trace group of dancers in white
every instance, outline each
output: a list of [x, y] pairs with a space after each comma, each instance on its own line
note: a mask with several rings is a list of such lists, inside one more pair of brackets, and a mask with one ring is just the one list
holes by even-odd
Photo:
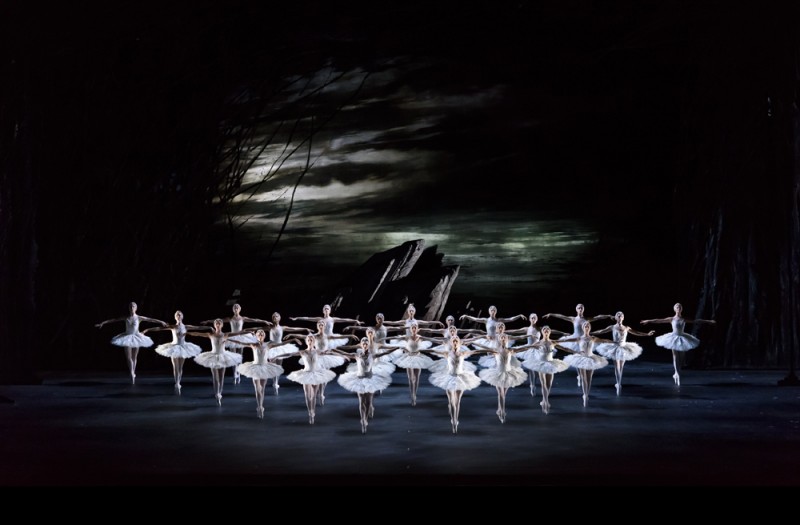
[[[241, 376], [251, 378], [254, 385], [258, 417], [263, 419], [265, 390], [270, 379], [277, 395], [279, 387], [279, 377], [284, 374], [283, 360], [297, 356], [303, 368], [288, 373], [287, 378], [302, 385], [310, 424], [314, 423], [317, 404], [324, 405], [326, 385], [335, 379], [345, 389], [358, 395], [362, 433], [366, 433], [369, 421], [374, 415], [373, 396], [392, 384], [392, 373], [399, 367], [407, 371], [411, 405], [415, 405], [422, 370], [429, 370], [429, 383], [446, 391], [453, 434], [457, 433], [462, 394], [485, 382], [496, 387], [498, 403], [497, 415], [502, 423], [506, 418], [505, 402], [507, 391], [529, 380], [531, 396], [535, 396], [537, 376], [541, 389], [541, 408], [546, 415], [550, 410], [549, 396], [555, 374], [574, 367], [582, 394], [583, 406], [587, 406], [594, 371], [614, 362], [616, 394], [620, 396], [624, 364], [641, 356], [642, 346], [626, 339], [630, 336], [655, 336], [655, 331], [643, 332], [624, 325], [624, 313], [584, 317], [584, 304], [577, 304], [575, 316], [548, 313], [542, 317], [568, 321], [574, 326], [571, 333], [537, 325], [539, 318], [534, 312], [527, 316], [529, 326], [507, 330], [506, 323], [527, 319], [524, 314], [498, 319], [496, 306], [489, 306], [487, 318], [463, 315], [458, 318], [480, 328], [457, 328], [454, 316], [447, 316], [445, 323], [415, 319], [416, 308], [409, 304], [402, 320], [387, 321], [381, 313], [376, 314], [375, 326], [365, 326], [361, 320], [331, 316], [331, 307], [324, 304], [321, 317], [291, 317], [292, 322], [315, 323], [316, 330], [306, 327], [281, 325], [281, 315], [275, 311], [270, 321], [243, 316], [240, 304], [234, 304], [232, 316], [203, 321], [198, 325], [184, 325], [182, 311], [175, 311], [173, 324], [138, 314], [136, 303], [130, 302], [128, 316], [102, 321], [96, 328], [115, 321], [125, 321], [126, 330], [111, 339], [111, 344], [124, 348], [131, 379], [135, 383], [138, 349], [156, 344], [146, 333], [171, 330], [173, 341], [155, 346], [157, 354], [171, 358], [176, 392], [180, 395], [184, 364], [187, 358], [211, 371], [215, 398], [221, 406], [226, 368], [234, 368], [234, 383], [239, 383]], [[659, 323], [671, 324], [672, 331], [655, 337], [656, 345], [672, 350], [675, 384], [680, 386], [680, 368], [684, 353], [699, 346], [698, 338], [684, 331], [687, 323], [715, 323], [711, 320], [684, 318], [682, 304], [676, 303], [671, 317], [639, 321], [643, 325]], [[204, 351], [186, 337], [210, 338], [211, 351]], [[604, 318], [614, 323], [593, 332], [591, 323]], [[252, 349], [253, 361], [243, 362], [244, 348]], [[140, 331], [142, 321], [158, 325]], [[338, 377], [334, 369], [351, 362]], [[338, 334], [334, 332], [334, 324], [346, 324]], [[567, 354], [563, 359], [556, 358], [558, 350]], [[477, 364], [467, 358], [480, 354]], [[230, 331], [223, 331], [224, 324], [229, 323]], [[245, 323], [259, 325], [245, 329]], [[610, 339], [598, 336], [611, 333]]]

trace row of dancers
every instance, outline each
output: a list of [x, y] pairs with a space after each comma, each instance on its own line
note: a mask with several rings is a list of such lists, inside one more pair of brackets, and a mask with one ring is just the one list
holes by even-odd
[[[243, 376], [253, 379], [258, 417], [264, 418], [263, 400], [270, 379], [277, 395], [285, 358], [298, 357], [303, 368], [289, 373], [287, 378], [303, 385], [310, 425], [314, 423], [317, 404], [324, 405], [326, 385], [338, 376], [332, 369], [351, 361], [337, 381], [344, 389], [358, 394], [362, 432], [366, 433], [369, 420], [374, 414], [373, 396], [391, 385], [393, 372], [399, 367], [406, 369], [412, 406], [416, 404], [416, 395], [422, 370], [430, 370], [429, 382], [447, 392], [452, 431], [457, 433], [462, 394], [485, 382], [496, 387], [498, 399], [497, 414], [501, 422], [506, 422], [505, 400], [507, 391], [530, 380], [531, 396], [535, 395], [537, 376], [541, 387], [543, 413], [549, 414], [549, 394], [556, 374], [575, 367], [585, 407], [588, 403], [593, 372], [614, 362], [617, 396], [621, 393], [623, 365], [642, 354], [642, 346], [627, 340], [628, 335], [653, 336], [655, 332], [637, 331], [624, 324], [624, 313], [585, 317], [583, 304], [576, 305], [576, 316], [547, 313], [543, 318], [555, 318], [573, 323], [573, 333], [567, 333], [544, 326], [539, 329], [537, 313], [499, 319], [495, 305], [489, 308], [487, 317], [460, 316], [460, 320], [483, 326], [482, 330], [455, 327], [455, 317], [447, 316], [445, 322], [416, 320], [416, 308], [411, 303], [400, 321], [386, 321], [382, 313], [376, 314], [375, 326], [365, 326], [361, 320], [331, 316], [331, 307], [324, 304], [321, 317], [290, 317], [292, 321], [316, 323], [316, 331], [306, 327], [281, 325], [281, 315], [275, 311], [271, 321], [243, 316], [239, 304], [233, 305], [233, 315], [190, 325], [184, 324], [182, 311], [176, 311], [174, 324], [138, 314], [136, 303], [131, 302], [128, 316], [102, 321], [97, 327], [116, 321], [125, 321], [126, 331], [111, 338], [111, 344], [124, 347], [132, 382], [136, 377], [135, 371], [139, 348], [154, 346], [147, 332], [172, 331], [173, 341], [156, 346], [156, 353], [171, 358], [176, 392], [180, 394], [184, 363], [187, 358], [211, 370], [216, 401], [221, 405], [226, 368], [234, 368], [234, 384]], [[686, 323], [715, 323], [711, 320], [683, 318], [681, 303], [675, 303], [672, 317], [639, 321], [643, 324], [670, 323], [673, 330], [655, 338], [656, 345], [672, 350], [675, 385], [680, 385], [680, 365], [685, 352], [697, 347], [700, 342], [694, 335], [685, 332]], [[186, 340], [187, 336], [210, 338], [211, 351], [203, 352], [199, 346]], [[593, 332], [591, 323], [603, 319], [613, 319], [614, 323]], [[505, 324], [528, 318], [529, 326], [517, 329], [507, 329]], [[253, 361], [243, 362], [244, 348], [253, 349]], [[333, 332], [336, 323], [348, 323], [339, 333]], [[141, 321], [158, 325], [140, 331]], [[467, 358], [480, 354], [477, 366]], [[556, 358], [558, 350], [567, 354], [563, 359]], [[260, 325], [244, 329], [245, 322]], [[229, 332], [222, 331], [226, 322], [230, 324]], [[612, 339], [598, 337], [608, 333]]]

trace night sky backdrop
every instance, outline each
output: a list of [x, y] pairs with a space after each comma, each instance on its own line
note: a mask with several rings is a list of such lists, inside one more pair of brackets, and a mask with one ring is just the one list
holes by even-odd
[[[232, 291], [240, 289], [244, 315], [318, 315], [338, 282], [373, 253], [419, 238], [461, 269], [445, 311], [462, 314], [468, 302], [480, 311], [495, 303], [501, 316], [532, 312], [572, 314], [576, 302], [586, 303], [588, 316], [625, 310], [627, 322], [670, 315], [673, 302], [684, 302], [687, 317], [715, 317], [722, 326], [699, 333], [709, 349], [727, 342], [728, 350], [699, 356], [698, 365], [787, 366], [783, 342], [797, 339], [780, 327], [797, 307], [782, 300], [794, 295], [793, 254], [794, 128], [797, 79], [797, 8], [762, 10], [719, 3], [663, 2], [381, 2], [358, 8], [308, 1], [281, 4], [199, 1], [164, 5], [129, 2], [46, 7], [20, 2], [4, 4], [2, 113], [3, 179], [3, 341], [36, 326], [35, 340], [23, 350], [6, 350], [12, 379], [41, 368], [122, 368], [124, 360], [106, 343], [115, 331], [92, 328], [100, 320], [125, 315], [127, 302], [136, 300], [142, 314], [171, 321], [174, 309], [183, 309], [188, 323], [228, 314]], [[750, 316], [758, 317], [756, 329], [726, 327]], [[723, 258], [709, 271], [709, 252]]]

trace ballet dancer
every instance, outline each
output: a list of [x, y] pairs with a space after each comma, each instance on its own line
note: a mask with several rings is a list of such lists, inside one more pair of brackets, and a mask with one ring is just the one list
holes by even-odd
[[171, 330], [173, 338], [172, 342], [160, 345], [155, 348], [155, 352], [163, 356], [170, 358], [173, 370], [174, 382], [175, 392], [180, 396], [181, 390], [181, 381], [183, 374], [184, 363], [187, 358], [192, 358], [200, 354], [202, 350], [199, 346], [191, 342], [186, 341], [185, 337], [188, 330], [202, 330], [209, 327], [187, 325], [183, 323], [184, 316], [181, 310], [177, 310], [174, 315], [175, 323], [171, 325], [167, 325], [163, 327], [152, 327], [145, 330], [141, 333], [145, 334], [151, 331], [160, 331]]
[[677, 386], [680, 386], [680, 369], [686, 352], [699, 346], [700, 340], [693, 335], [685, 332], [685, 325], [689, 323], [700, 324], [716, 324], [715, 320], [693, 319], [687, 319], [682, 316], [683, 308], [681, 303], [677, 303], [673, 306], [674, 316], [661, 319], [653, 319], [640, 321], [641, 324], [660, 323], [669, 323], [672, 327], [672, 332], [660, 335], [655, 338], [655, 343], [659, 346], [672, 350], [674, 371], [673, 378]]
[[137, 314], [138, 305], [134, 302], [130, 302], [128, 306], [129, 314], [125, 317], [120, 317], [106, 320], [96, 324], [95, 327], [101, 328], [106, 324], [113, 322], [121, 321], [125, 321], [125, 332], [115, 335], [110, 341], [112, 345], [118, 346], [124, 348], [129, 371], [133, 384], [135, 384], [137, 359], [138, 359], [139, 348], [154, 346], [153, 340], [139, 331], [139, 326], [141, 322], [150, 322], [159, 324], [162, 326], [167, 326], [166, 322]]
[[448, 405], [451, 421], [452, 432], [457, 434], [459, 419], [460, 406], [464, 391], [475, 389], [481, 384], [481, 379], [475, 373], [464, 369], [464, 360], [471, 355], [485, 352], [485, 350], [461, 350], [461, 339], [456, 336], [451, 339], [450, 348], [446, 353], [430, 350], [425, 351], [443, 355], [447, 364], [446, 370], [432, 373], [429, 377], [430, 383], [446, 392], [448, 399]]
[[[252, 332], [243, 333], [244, 322], [257, 323], [266, 326], [271, 326], [270, 322], [261, 319], [248, 317], [241, 315], [241, 305], [237, 303], [232, 305], [233, 316], [222, 318], [223, 322], [228, 322], [230, 326], [229, 334], [237, 333], [241, 335], [237, 338], [251, 344], [257, 342]], [[225, 348], [241, 355], [245, 347], [242, 344], [226, 341]], [[240, 374], [237, 366], [234, 370], [234, 384], [240, 383]], [[213, 323], [215, 320], [207, 320], [200, 323], [204, 325]]]
[[258, 329], [255, 333], [257, 343], [249, 343], [245, 340], [241, 340], [236, 337], [229, 337], [228, 340], [252, 349], [254, 358], [252, 362], [246, 362], [242, 363], [237, 366], [240, 374], [253, 380], [254, 387], [257, 406], [257, 416], [263, 420], [264, 414], [264, 410], [263, 403], [265, 395], [265, 389], [269, 379], [275, 379], [284, 372], [283, 366], [272, 362], [268, 358], [268, 353], [270, 349], [270, 343], [266, 339], [266, 332], [262, 329]]
[[[305, 368], [288, 373], [287, 378], [302, 385], [309, 418], [309, 424], [314, 424], [315, 420], [316, 401], [319, 396], [318, 389], [332, 380], [337, 376], [332, 370], [319, 366], [319, 358], [327, 355], [331, 352], [324, 348], [320, 350], [317, 345], [319, 339], [313, 334], [307, 334], [305, 338], [305, 347], [297, 351]], [[299, 341], [297, 335], [289, 337]], [[345, 357], [337, 356], [343, 361]]]
[[[577, 340], [570, 338], [558, 341], [560, 349], [569, 349], [572, 353], [564, 358], [564, 362], [570, 366], [577, 369], [580, 378], [583, 397], [583, 406], [587, 407], [591, 385], [592, 377], [595, 370], [602, 368], [608, 365], [607, 359], [593, 352], [597, 343], [613, 343], [613, 341], [596, 337], [591, 334], [591, 323], [587, 321], [582, 324], [583, 334]], [[577, 350], [565, 346], [563, 342], [574, 342], [578, 348]]]
[[226, 333], [221, 330], [225, 322], [221, 319], [215, 319], [213, 322], [213, 330], [210, 332], [196, 332], [190, 331], [185, 335], [190, 336], [204, 337], [210, 339], [212, 350], [198, 354], [194, 359], [196, 363], [210, 369], [212, 377], [213, 386], [217, 402], [221, 407], [222, 394], [224, 383], [225, 370], [229, 367], [235, 367], [242, 363], [242, 353], [225, 350], [225, 343], [229, 337], [243, 335], [245, 332]]
[[[284, 342], [284, 334], [301, 333], [307, 334], [313, 332], [307, 328], [285, 326], [281, 324], [281, 316], [279, 312], [273, 312], [269, 329], [268, 353], [267, 357], [270, 361], [278, 365], [281, 365], [285, 355], [297, 352], [298, 348], [296, 344]], [[279, 381], [280, 374], [272, 378], [274, 391], [275, 395], [278, 395], [280, 386]]]
[[[549, 396], [552, 386], [555, 374], [562, 372], [568, 369], [569, 365], [563, 361], [554, 357], [555, 351], [560, 345], [551, 339], [552, 329], [546, 325], [541, 328], [541, 339], [533, 344], [532, 352], [526, 359], [522, 361], [522, 367], [526, 369], [530, 372], [538, 374], [542, 392], [542, 400], [540, 404], [544, 413], [548, 414], [550, 409]], [[562, 351], [569, 352], [570, 349], [560, 348]]]
[[528, 374], [521, 366], [520, 361], [514, 358], [514, 353], [526, 351], [534, 345], [523, 345], [512, 348], [509, 344], [509, 338], [507, 334], [498, 334], [498, 338], [494, 345], [490, 347], [474, 341], [471, 345], [490, 352], [489, 357], [493, 358], [497, 363], [493, 366], [485, 368], [478, 373], [480, 379], [496, 387], [498, 402], [498, 407], [496, 413], [501, 423], [505, 423], [506, 415], [505, 404], [508, 389], [521, 385], [528, 378]]
[[476, 317], [464, 314], [459, 317], [459, 320], [468, 320], [474, 323], [481, 323], [485, 325], [485, 342], [477, 341], [481, 344], [488, 345], [496, 336], [497, 327], [498, 323], [509, 323], [519, 319], [526, 319], [526, 315], [520, 314], [505, 318], [497, 318], [497, 306], [491, 305], [488, 310], [489, 314], [489, 317]]
[[377, 372], [374, 367], [378, 362], [376, 358], [392, 351], [374, 353], [374, 349], [369, 339], [365, 337], [360, 340], [356, 354], [348, 354], [343, 351], [343, 347], [339, 347], [332, 352], [339, 353], [347, 359], [354, 360], [355, 370], [349, 370], [338, 376], [337, 381], [343, 388], [358, 395], [360, 417], [362, 433], [366, 433], [369, 419], [374, 416], [374, 394], [385, 389], [391, 384], [392, 380], [390, 375]]
[[[537, 313], [531, 313], [528, 318], [529, 320], [529, 326], [523, 329], [526, 337], [528, 345], [533, 345], [541, 340], [542, 335], [540, 330], [537, 325], [538, 317]], [[528, 359], [534, 357], [534, 353], [541, 352], [540, 348], [535, 346], [517, 355], [518, 359], [523, 362]], [[529, 374], [530, 388], [531, 396], [535, 398], [535, 387], [537, 372], [531, 369], [526, 369]], [[558, 334], [563, 336], [567, 333], [556, 330], [550, 329], [551, 334]], [[510, 334], [517, 333], [519, 330], [507, 331]]]
[[323, 315], [320, 317], [290, 317], [291, 320], [296, 321], [307, 321], [317, 323], [321, 320], [324, 324], [324, 333], [329, 336], [334, 336], [334, 324], [347, 322], [356, 324], [357, 325], [363, 325], [364, 323], [356, 319], [335, 317], [331, 316], [331, 305], [325, 304], [322, 309]]
[[416, 406], [416, 400], [420, 377], [422, 369], [427, 369], [435, 362], [432, 358], [420, 351], [429, 349], [433, 345], [432, 341], [423, 339], [418, 333], [419, 327], [417, 323], [411, 323], [409, 327], [411, 334], [405, 337], [405, 345], [400, 356], [394, 359], [394, 364], [399, 367], [406, 369], [409, 387], [410, 397], [412, 406]]
[[416, 308], [413, 303], [409, 303], [401, 320], [395, 321], [384, 321], [385, 324], [390, 327], [395, 326], [399, 326], [404, 328], [406, 337], [410, 335], [410, 325], [415, 322], [420, 327], [437, 327], [441, 328], [445, 325], [439, 321], [429, 321], [416, 319]]
[[[614, 319], [612, 315], [603, 314], [588, 318], [584, 317], [585, 306], [579, 302], [575, 307], [576, 311], [576, 316], [570, 316], [554, 313], [545, 314], [542, 318], [546, 319], [553, 317], [573, 323], [573, 331], [572, 335], [566, 336], [559, 338], [560, 346], [570, 348], [575, 352], [579, 352], [578, 341], [583, 336], [583, 325], [587, 322], [592, 322], [603, 319]], [[578, 387], [581, 387], [581, 377], [578, 373], [577, 380]]]
[[643, 336], [652, 336], [656, 333], [654, 331], [644, 332], [637, 331], [623, 324], [624, 317], [624, 313], [620, 311], [615, 314], [616, 323], [599, 330], [591, 332], [591, 335], [598, 335], [611, 332], [613, 341], [612, 343], [600, 343], [595, 347], [595, 351], [600, 355], [614, 362], [616, 384], [615, 382], [616, 394], [620, 396], [623, 370], [626, 361], [633, 360], [640, 356], [643, 350], [639, 344], [627, 341], [628, 335]]

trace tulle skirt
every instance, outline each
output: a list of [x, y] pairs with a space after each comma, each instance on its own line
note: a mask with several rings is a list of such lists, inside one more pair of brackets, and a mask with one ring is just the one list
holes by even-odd
[[[372, 366], [372, 370], [374, 374], [390, 375], [394, 372], [396, 368], [394, 364], [387, 361], [383, 361], [375, 360]], [[357, 363], [351, 363], [346, 367], [346, 372], [357, 373]]]
[[346, 372], [338, 377], [338, 383], [345, 389], [351, 392], [360, 394], [369, 393], [374, 393], [383, 390], [389, 386], [392, 381], [390, 376], [374, 372], [368, 376], [360, 377], [354, 372]]
[[328, 383], [336, 377], [336, 374], [332, 371], [328, 369], [318, 369], [316, 370], [297, 370], [292, 372], [286, 376], [289, 379], [298, 383], [306, 385], [319, 385]]
[[530, 370], [547, 374], [554, 374], [562, 372], [568, 369], [569, 365], [565, 362], [559, 359], [545, 360], [530, 359], [523, 361], [522, 366], [523, 367]]
[[212, 351], [201, 353], [194, 358], [196, 363], [202, 366], [215, 369], [231, 367], [242, 363], [242, 355], [234, 352], [226, 351], [219, 353]]
[[[247, 333], [233, 336], [238, 340], [250, 343], [257, 343], [258, 340], [254, 334], [249, 332]], [[248, 346], [233, 342], [234, 341], [225, 341], [225, 348], [232, 350], [243, 350], [244, 348], [248, 348]]]
[[202, 351], [201, 347], [191, 342], [184, 342], [183, 344], [171, 343], [163, 344], [156, 347], [155, 352], [163, 356], [173, 358], [191, 358], [199, 355]]
[[269, 348], [267, 355], [269, 359], [275, 359], [298, 351], [299, 349], [297, 345], [293, 343], [288, 343]]
[[450, 391], [463, 391], [475, 389], [481, 384], [481, 380], [474, 372], [464, 371], [457, 375], [440, 372], [432, 373], [429, 377], [430, 383], [437, 387]]
[[258, 364], [254, 362], [248, 362], [238, 365], [237, 370], [243, 376], [254, 379], [263, 379], [261, 380], [271, 379], [282, 375], [284, 371], [283, 367], [274, 363], [267, 362], [262, 364]]
[[114, 336], [111, 340], [112, 345], [123, 347], [150, 347], [154, 345], [154, 341], [150, 337], [138, 332], [137, 333], [129, 334], [125, 333]]
[[626, 361], [633, 360], [640, 356], [643, 350], [641, 346], [633, 342], [626, 342], [621, 344], [613, 343], [604, 343], [598, 344], [595, 348], [595, 352], [606, 358], [618, 361]]
[[690, 334], [684, 333], [672, 333], [664, 334], [655, 338], [655, 343], [659, 346], [676, 351], [688, 351], [698, 347], [700, 343], [699, 339]]
[[481, 379], [493, 386], [501, 388], [512, 388], [520, 385], [526, 381], [528, 377], [527, 372], [521, 368], [516, 367], [512, 367], [507, 370], [503, 370], [496, 368], [488, 368], [481, 370], [478, 374]]
[[[340, 366], [345, 363], [345, 358], [339, 355], [323, 354], [317, 356], [317, 366], [320, 368], [329, 369], [334, 368]], [[302, 366], [306, 366], [306, 360], [304, 356], [300, 356], [299, 362]]]
[[[432, 373], [446, 373], [448, 368], [447, 362], [447, 358], [435, 359], [432, 364], [427, 369]], [[462, 364], [462, 367], [465, 372], [477, 372], [477, 367], [474, 363], [465, 360]]]
[[394, 360], [394, 364], [399, 367], [407, 369], [427, 369], [434, 364], [434, 360], [430, 357], [424, 354], [409, 354], [405, 353]]
[[588, 356], [581, 354], [572, 354], [565, 357], [563, 361], [570, 366], [577, 369], [592, 370], [596, 370], [604, 367], [608, 365], [607, 359], [598, 355], [592, 355]]

